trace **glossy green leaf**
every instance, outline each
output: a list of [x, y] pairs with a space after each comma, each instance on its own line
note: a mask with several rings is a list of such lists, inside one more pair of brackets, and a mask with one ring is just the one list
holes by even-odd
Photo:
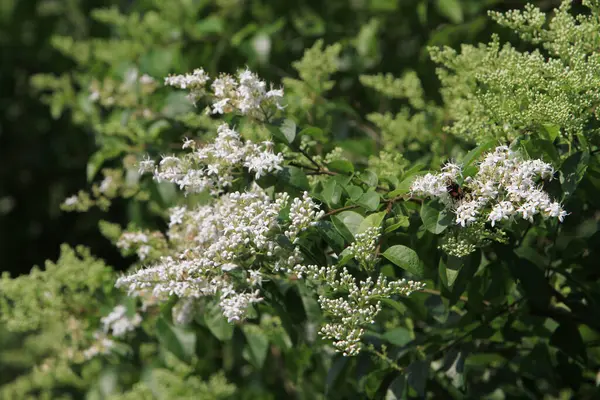
[[302, 169], [292, 166], [285, 166], [282, 170], [278, 171], [277, 178], [282, 183], [286, 183], [300, 190], [309, 190], [309, 183], [305, 173]]
[[365, 217], [361, 223], [358, 228], [357, 233], [361, 233], [372, 227], [377, 227], [381, 226], [381, 224], [387, 213], [385, 212], [374, 213], [369, 215]]
[[407, 329], [403, 327], [398, 327], [386, 332], [383, 336], [384, 339], [390, 343], [397, 346], [403, 346], [412, 341], [413, 337], [412, 333]]
[[408, 217], [404, 215], [400, 215], [392, 218], [388, 218], [385, 222], [384, 227], [384, 233], [390, 233], [400, 228], [405, 228], [409, 226], [410, 222]]
[[174, 326], [168, 322], [163, 317], [159, 317], [156, 323], [156, 331], [159, 342], [169, 351], [182, 360], [189, 360], [195, 355], [196, 336], [193, 331], [179, 327]]
[[424, 227], [429, 231], [435, 234], [441, 234], [447, 227], [453, 223], [454, 217], [452, 213], [447, 208], [443, 203], [436, 199], [424, 202], [423, 202], [420, 213]]
[[335, 160], [327, 164], [327, 168], [332, 171], [346, 174], [350, 174], [354, 172], [354, 167], [352, 163], [346, 160]]
[[374, 211], [378, 208], [380, 201], [380, 195], [376, 192], [370, 191], [363, 194], [356, 202], [359, 205], [363, 207], [369, 211]]
[[587, 169], [590, 157], [589, 152], [585, 151], [586, 152], [577, 152], [568, 157], [563, 163], [560, 169], [560, 180], [564, 194], [564, 198], [567, 198], [573, 194], [584, 175]]
[[348, 240], [349, 242], [353, 241], [353, 236], [357, 233], [360, 226], [365, 217], [353, 211], [344, 211], [332, 216], [332, 221], [342, 236], [346, 237], [347, 239], [347, 235], [344, 229], [352, 235], [350, 240]]
[[396, 245], [388, 248], [382, 255], [391, 262], [403, 269], [418, 277], [423, 277], [425, 273], [424, 267], [415, 251], [403, 245]]
[[340, 203], [343, 192], [342, 188], [335, 179], [330, 178], [323, 183], [323, 190], [321, 193], [323, 199], [329, 206], [333, 208]]
[[214, 336], [221, 341], [226, 341], [232, 338], [234, 329], [234, 325], [228, 322], [226, 318], [223, 316], [223, 312], [217, 304], [208, 304], [203, 314], [205, 323], [207, 327]]
[[244, 356], [257, 368], [262, 368], [266, 359], [269, 346], [269, 342], [268, 338], [259, 326], [248, 324], [242, 325], [242, 330], [246, 338], [247, 344], [246, 348], [244, 350]]
[[427, 361], [418, 360], [411, 363], [407, 369], [407, 381], [410, 386], [416, 391], [419, 396], [423, 397], [425, 394], [425, 390], [427, 382], [429, 375], [429, 365]]
[[459, 0], [437, 0], [436, 5], [439, 13], [446, 17], [451, 21], [456, 24], [463, 22], [463, 14], [462, 5]]

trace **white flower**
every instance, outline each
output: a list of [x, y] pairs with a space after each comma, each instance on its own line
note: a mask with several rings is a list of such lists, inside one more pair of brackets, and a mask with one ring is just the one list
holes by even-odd
[[113, 182], [113, 178], [110, 176], [106, 176], [102, 181], [99, 187], [99, 191], [102, 193], [105, 193], [110, 189]]
[[476, 200], [472, 201], [465, 201], [460, 204], [456, 209], [456, 223], [464, 227], [477, 220], [477, 216], [482, 205], [479, 201]]
[[285, 234], [294, 244], [296, 241], [299, 234], [307, 229], [318, 221], [325, 213], [323, 210], [319, 211], [319, 206], [310, 197], [307, 191], [304, 191], [302, 199], [296, 198], [291, 202], [289, 216], [291, 223], [287, 231], [286, 229]]
[[411, 186], [411, 192], [413, 195], [417, 195], [437, 197], [447, 196], [448, 192], [447, 188], [448, 184], [446, 179], [444, 176], [427, 173], [425, 176], [419, 177], [415, 179]]
[[73, 206], [78, 203], [78, 198], [76, 195], [72, 195], [64, 200], [64, 205], [69, 206]]
[[224, 114], [224, 109], [223, 109], [230, 101], [230, 99], [229, 98], [225, 98], [213, 104], [212, 108], [212, 114]]
[[150, 159], [144, 159], [139, 162], [139, 173], [141, 174], [154, 171], [155, 165], [154, 161]]
[[218, 194], [233, 183], [236, 171], [245, 168], [254, 173], [256, 180], [264, 175], [281, 169], [284, 159], [281, 153], [273, 153], [272, 146], [258, 145], [249, 141], [244, 143], [237, 132], [225, 124], [218, 126], [217, 137], [214, 142], [200, 148], [187, 144], [193, 141], [186, 141], [183, 147], [192, 147], [193, 151], [182, 157], [164, 156], [153, 174], [156, 180], [173, 182], [188, 193], [198, 193], [207, 189], [214, 194]]
[[[280, 221], [279, 216], [289, 203], [289, 196], [284, 193], [276, 194], [274, 200], [257, 186], [253, 186], [252, 191], [244, 193], [236, 192], [226, 194], [218, 198], [213, 204], [201, 206], [195, 209], [173, 208], [168, 236], [175, 256], [161, 258], [159, 262], [118, 279], [117, 286], [125, 288], [130, 294], [145, 297], [150, 294], [161, 302], [173, 296], [181, 298], [197, 298], [216, 295], [226, 317], [231, 321], [243, 319], [249, 303], [260, 301], [260, 296], [253, 294], [248, 294], [248, 290], [254, 290], [262, 284], [265, 269], [275, 272], [289, 270], [289, 266], [299, 262], [299, 254], [282, 248], [278, 243], [277, 237], [281, 232], [291, 228], [296, 233], [312, 225], [322, 214], [306, 193], [302, 199], [293, 199], [296, 209], [292, 214], [293, 222], [284, 223]], [[122, 245], [130, 245], [143, 238], [129, 232], [122, 240]], [[252, 261], [257, 258], [261, 261], [256, 265]], [[235, 270], [242, 273], [231, 273]]]
[[510, 218], [514, 213], [514, 208], [512, 203], [508, 201], [502, 201], [494, 206], [488, 216], [488, 220], [491, 221], [491, 225], [494, 226], [496, 222], [501, 220]]
[[123, 305], [118, 305], [106, 316], [101, 319], [101, 323], [103, 324], [103, 332], [108, 333], [112, 330], [113, 336], [118, 337], [125, 335], [128, 332], [135, 330], [136, 327], [140, 325], [142, 319], [140, 315], [136, 313], [132, 318], [128, 318], [126, 314], [127, 310]]
[[171, 209], [170, 214], [170, 218], [169, 227], [183, 223], [183, 219], [187, 211], [187, 209], [184, 205], [183, 207], [175, 207]]
[[155, 79], [149, 75], [148, 74], [144, 74], [139, 78], [139, 82], [143, 84], [151, 84], [155, 82]]
[[449, 200], [448, 191], [448, 182], [454, 182], [454, 178], [462, 174], [459, 167], [454, 164], [447, 164], [442, 168], [442, 172], [436, 175], [430, 174], [415, 180], [411, 187], [412, 194], [441, 198], [450, 207], [455, 209], [456, 223], [464, 227], [474, 222], [480, 218], [491, 222], [492, 227], [498, 221], [516, 216], [533, 222], [534, 215], [541, 214], [545, 217], [558, 218], [561, 223], [567, 214], [558, 203], [553, 203], [547, 193], [543, 192], [538, 186], [537, 181], [541, 179], [551, 179], [554, 173], [552, 166], [540, 160], [525, 160], [517, 153], [506, 146], [499, 146], [494, 151], [487, 153], [479, 164], [479, 169], [475, 177], [467, 177], [461, 185], [462, 193], [468, 193], [468, 202], [461, 198]]
[[239, 268], [239, 266], [233, 263], [226, 263], [222, 265], [221, 264], [221, 269], [226, 272], [232, 271], [233, 270]]

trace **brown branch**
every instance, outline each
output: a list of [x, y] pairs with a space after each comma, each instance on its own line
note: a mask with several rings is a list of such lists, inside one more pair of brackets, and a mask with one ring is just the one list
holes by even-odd
[[360, 207], [357, 205], [349, 205], [337, 209], [333, 209], [331, 210], [325, 214], [324, 213], [324, 217], [330, 216], [340, 212], [356, 208]]

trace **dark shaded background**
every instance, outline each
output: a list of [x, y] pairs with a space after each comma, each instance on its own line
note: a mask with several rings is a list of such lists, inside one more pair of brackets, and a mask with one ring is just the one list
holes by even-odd
[[[72, 63], [49, 45], [52, 34], [68, 34], [78, 38], [110, 35], [109, 31], [89, 18], [90, 9], [115, 4], [132, 10], [144, 1], [86, 0], [43, 1], [37, 0], [3, 0], [0, 5], [0, 270], [18, 274], [27, 273], [33, 265], [57, 257], [60, 243], [83, 244], [91, 247], [93, 252], [118, 269], [126, 268], [127, 264], [109, 242], [100, 235], [96, 224], [101, 218], [124, 224], [127, 220], [125, 204], [116, 202], [107, 214], [96, 210], [82, 214], [61, 212], [59, 206], [65, 197], [87, 187], [85, 172], [88, 157], [95, 149], [93, 133], [74, 125], [67, 113], [55, 121], [29, 85], [29, 76], [39, 72], [59, 74], [74, 67]], [[424, 51], [426, 45], [471, 43], [488, 40], [490, 33], [497, 30], [485, 15], [488, 8], [503, 10], [522, 7], [525, 3], [520, 1], [474, 0], [459, 1], [465, 14], [462, 21], [457, 20], [436, 1], [398, 1], [401, 5], [394, 15], [387, 15], [382, 31], [381, 60], [369, 73], [388, 72], [399, 74], [406, 68], [415, 68], [423, 80], [426, 91], [435, 99], [437, 86], [433, 65], [428, 61]], [[274, 43], [270, 63], [259, 72], [270, 80], [278, 81], [282, 75], [293, 73], [289, 62], [301, 58], [302, 46], [287, 46], [289, 42], [299, 43], [299, 33], [295, 31], [293, 20], [296, 10], [310, 8], [328, 23], [322, 36], [327, 44], [355, 35], [371, 16], [354, 14], [347, 6], [346, 0], [334, 1], [262, 2], [244, 1], [243, 18], [252, 19], [284, 16], [289, 22], [280, 38], [281, 43]], [[242, 53], [219, 58], [221, 70], [233, 70], [246, 62]], [[339, 94], [352, 98], [365, 98], [360, 85], [351, 85], [351, 89]], [[420, 23], [417, 13], [424, 3], [428, 10], [426, 24]], [[375, 106], [366, 102], [356, 103], [362, 116]], [[557, 5], [558, 1], [536, 1], [542, 8], [548, 9]], [[316, 37], [301, 40], [303, 45], [310, 46]]]

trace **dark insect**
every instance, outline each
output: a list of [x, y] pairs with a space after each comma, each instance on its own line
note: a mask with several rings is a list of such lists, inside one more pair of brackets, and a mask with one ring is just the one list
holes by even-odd
[[458, 200], [459, 200], [463, 199], [465, 194], [463, 190], [458, 184], [458, 183], [451, 181], [450, 180], [447, 184], [447, 191], [453, 199]]

